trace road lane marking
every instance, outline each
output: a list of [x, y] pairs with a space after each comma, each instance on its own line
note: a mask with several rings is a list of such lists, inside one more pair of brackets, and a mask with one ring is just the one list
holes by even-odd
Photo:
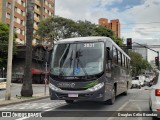
[[134, 102], [146, 102], [147, 101], [148, 102], [150, 100], [133, 100], [133, 99], [129, 101]]
[[[39, 112], [42, 114], [48, 112], [46, 111], [50, 111], [59, 107], [66, 105], [68, 103], [62, 102], [58, 103], [60, 104], [56, 104], [56, 106], [52, 106], [52, 108], [44, 110], [45, 111]], [[31, 118], [32, 117], [24, 117], [16, 119], [17, 120], [23, 120]]]
[[36, 110], [41, 109], [45, 110], [46, 109], [50, 109], [52, 107], [56, 106], [60, 104], [64, 104], [66, 102], [52, 102], [50, 103], [30, 103], [20, 104], [13, 106], [4, 107], [0, 108], [1, 112], [3, 110], [16, 110], [14, 109], [18, 110], [16, 109], [20, 110], [24, 110], [28, 109], [31, 110], [29, 109], [33, 110], [32, 109]]
[[[106, 120], [116, 120], [117, 118], [118, 117], [114, 117], [115, 113], [118, 111], [122, 111], [127, 105], [128, 104], [130, 104], [128, 103], [132, 101], [130, 100], [128, 101], [121, 106], [118, 110], [116, 110], [116, 112], [112, 114], [113, 115]], [[141, 111], [141, 108], [137, 105], [136, 105], [139, 111]], [[138, 120], [142, 120], [142, 117], [138, 117]], [[128, 116], [129, 120], [131, 119], [129, 118]]]
[[[120, 111], [130, 102], [128, 101], [125, 103], [117, 110], [115, 111]], [[116, 118], [114, 116], [116, 112], [112, 114], [111, 117], [110, 117], [106, 120], [114, 120]]]

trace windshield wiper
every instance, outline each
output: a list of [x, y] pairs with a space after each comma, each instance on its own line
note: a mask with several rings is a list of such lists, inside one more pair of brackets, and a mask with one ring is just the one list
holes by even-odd
[[72, 49], [71, 55], [69, 59], [70, 59], [70, 68], [71, 68], [73, 57], [72, 59], [73, 54], [73, 50]]
[[76, 54], [77, 64], [77, 69], [78, 67], [78, 63], [80, 65], [83, 71], [87, 77], [89, 76], [83, 65], [80, 60], [79, 57], [83, 55], [80, 54], [80, 49], [79, 52], [78, 50]]
[[[59, 75], [61, 78], [64, 74], [63, 69], [60, 63], [60, 68], [59, 72], [60, 71]], [[71, 55], [69, 59], [70, 59], [70, 69], [71, 67], [71, 66], [73, 58], [72, 59], [73, 53], [73, 49]]]

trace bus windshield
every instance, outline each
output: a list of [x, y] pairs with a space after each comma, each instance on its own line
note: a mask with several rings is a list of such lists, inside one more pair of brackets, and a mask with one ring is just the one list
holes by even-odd
[[102, 42], [93, 42], [91, 43], [81, 43], [73, 44], [68, 43], [64, 44], [59, 44], [55, 45], [52, 57], [51, 66], [51, 73], [52, 75], [65, 76], [83, 76], [94, 75], [102, 72], [103, 70], [104, 52], [104, 43]]

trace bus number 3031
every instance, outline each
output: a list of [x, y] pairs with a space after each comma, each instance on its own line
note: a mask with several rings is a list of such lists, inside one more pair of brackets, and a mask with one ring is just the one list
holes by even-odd
[[84, 47], [94, 47], [94, 43], [86, 43], [85, 42]]

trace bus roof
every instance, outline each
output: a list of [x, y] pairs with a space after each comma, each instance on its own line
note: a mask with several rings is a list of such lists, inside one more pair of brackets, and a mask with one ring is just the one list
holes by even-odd
[[92, 37], [78, 37], [72, 38], [62, 39], [58, 41], [57, 42], [57, 43], [68, 42], [83, 42], [89, 40], [87, 41], [92, 41], [105, 39], [109, 37], [94, 36], [90, 36]]
[[80, 42], [84, 42], [87, 41], [85, 42], [98, 41], [106, 41], [106, 40], [110, 42], [122, 53], [129, 59], [131, 58], [116, 44], [112, 39], [108, 37], [98, 36], [91, 36], [89, 37], [78, 37], [72, 38], [62, 39], [56, 42], [57, 44], [60, 43], [67, 43]]

